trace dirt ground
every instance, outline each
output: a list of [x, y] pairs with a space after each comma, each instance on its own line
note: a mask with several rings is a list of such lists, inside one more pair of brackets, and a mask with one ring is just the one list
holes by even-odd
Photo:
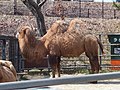
[[87, 83], [81, 84], [71, 84], [61, 85], [51, 86], [49, 87], [54, 89], [52, 90], [56, 89], [54, 90], [120, 90], [120, 80], [107, 80], [105, 81], [101, 81], [97, 83], [99, 84], [91, 84]]
[[[58, 85], [43, 87], [34, 88], [24, 89], [27, 90], [120, 90], [120, 79], [113, 79], [111, 80], [106, 80], [98, 81], [98, 83], [96, 84], [85, 83], [79, 84], [80, 83], [72, 84], [68, 84]], [[46, 76], [46, 77], [37, 76], [35, 75], [30, 77], [29, 75], [29, 79], [46, 78], [51, 78]], [[74, 75], [71, 75], [63, 74], [62, 77], [72, 76]]]

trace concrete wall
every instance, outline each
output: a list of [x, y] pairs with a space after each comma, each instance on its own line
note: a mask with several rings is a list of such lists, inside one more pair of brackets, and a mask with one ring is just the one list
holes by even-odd
[[[89, 18], [87, 17], [94, 18], [103, 18], [101, 17], [108, 18], [120, 18], [120, 11], [116, 10], [113, 10], [116, 8], [112, 7], [112, 3], [104, 3], [103, 7], [104, 9], [104, 11], [102, 11], [102, 3], [98, 2], [82, 2], [80, 6], [80, 3], [77, 1], [70, 2], [68, 1], [63, 1], [62, 4], [64, 8], [64, 15], [66, 15], [68, 17], [79, 17], [77, 16], [81, 15], [81, 17], [85, 17]], [[14, 12], [14, 5], [13, 0], [9, 0], [5, 1], [1, 0], [3, 1], [0, 1], [0, 14], [13, 14]], [[43, 7], [42, 10], [45, 15], [50, 16], [57, 16], [56, 13], [58, 13], [55, 9], [56, 5], [57, 7], [57, 2], [47, 1]], [[22, 0], [18, 0], [17, 6], [18, 6], [17, 8], [19, 13], [25, 15], [31, 15], [30, 11], [27, 8], [21, 1]], [[81, 13], [80, 11], [81, 8]]]
[[[36, 28], [37, 28], [36, 21], [36, 19], [32, 16], [16, 16], [6, 15], [8, 16], [4, 15], [0, 15], [0, 35], [8, 35], [12, 36], [17, 32], [17, 28], [21, 25], [30, 25], [30, 24], [34, 26]], [[100, 19], [93, 18], [89, 19], [91, 18], [81, 18], [81, 20], [85, 21], [87, 24], [86, 29], [88, 33], [98, 34], [99, 33], [116, 33], [120, 32], [120, 19], [102, 19], [98, 18]], [[46, 28], [48, 29], [51, 25], [52, 23], [58, 19], [60, 18], [58, 17], [45, 17]], [[65, 18], [65, 21], [68, 22], [73, 18]], [[84, 28], [83, 30], [85, 30]], [[82, 27], [81, 28], [82, 30]]]

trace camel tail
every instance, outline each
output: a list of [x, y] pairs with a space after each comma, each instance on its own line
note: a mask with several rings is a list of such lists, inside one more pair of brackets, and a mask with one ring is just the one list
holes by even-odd
[[100, 40], [96, 37], [97, 39], [97, 41], [100, 47], [100, 49], [102, 53], [103, 54], [104, 54], [103, 47], [103, 45]]

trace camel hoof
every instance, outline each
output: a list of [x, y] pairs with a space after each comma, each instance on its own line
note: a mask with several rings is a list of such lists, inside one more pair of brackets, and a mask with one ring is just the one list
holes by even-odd
[[93, 82], [89, 82], [92, 84], [97, 84], [97, 81], [91, 81]]

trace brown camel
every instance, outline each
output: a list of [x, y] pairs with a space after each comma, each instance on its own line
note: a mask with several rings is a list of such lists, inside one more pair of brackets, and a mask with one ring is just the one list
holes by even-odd
[[[99, 67], [98, 52], [98, 45], [99, 45], [103, 53], [103, 47], [101, 43], [98, 38], [94, 36], [89, 34], [90, 35], [85, 35], [78, 30], [68, 30], [68, 26], [69, 25], [65, 24], [64, 20], [60, 20], [53, 23], [53, 24], [46, 34], [39, 40], [36, 39], [33, 33], [33, 32], [29, 26], [23, 26], [23, 27], [19, 29], [18, 38], [19, 43], [22, 54], [26, 60], [26, 62], [32, 62], [32, 64], [37, 63], [39, 63], [43, 61], [43, 57], [49, 54], [49, 60], [52, 70], [52, 76], [54, 79], [56, 70], [58, 74], [58, 77], [60, 77], [60, 58], [61, 56], [68, 57], [76, 57], [80, 56], [84, 51], [86, 55], [89, 59], [91, 65], [91, 69], [92, 73], [98, 73], [99, 71], [100, 65]], [[40, 57], [39, 58], [39, 59], [36, 58]]]
[[[49, 52], [49, 61], [52, 68], [53, 79], [55, 77], [55, 74], [57, 70], [57, 73], [58, 73], [58, 77], [60, 77], [60, 58], [62, 55], [63, 57], [79, 57], [84, 51], [86, 55], [89, 58], [90, 64], [91, 65], [91, 73], [98, 73], [100, 68], [100, 65], [99, 65], [99, 60], [98, 60], [98, 45], [99, 45], [101, 50], [102, 50], [102, 53], [103, 53], [103, 47], [101, 43], [97, 37], [90, 34], [84, 35], [83, 32], [80, 31], [80, 30], [76, 30], [73, 28], [75, 26], [73, 25], [74, 23], [76, 23], [76, 21], [74, 22], [73, 24], [70, 23], [70, 24], [73, 25], [72, 27], [69, 27], [70, 25], [68, 27], [67, 29], [63, 20], [56, 21], [55, 23], [54, 22], [50, 29], [48, 31], [41, 39], [45, 42], [45, 46]], [[65, 31], [64, 33], [63, 31]]]
[[41, 67], [39, 66], [43, 67], [47, 65], [44, 64], [47, 64], [46, 60], [43, 58], [48, 55], [46, 54], [48, 53], [46, 47], [45, 49], [44, 43], [40, 40], [36, 39], [34, 32], [31, 27], [27, 26], [21, 26], [20, 28], [19, 26], [19, 31], [16, 36], [17, 36], [21, 52], [21, 53], [23, 56], [25, 60], [25, 68], [29, 68], [33, 67], [31, 68], [36, 67]]
[[11, 61], [1, 60], [0, 61], [0, 83], [5, 82], [9, 82], [16, 81], [17, 80], [17, 76], [16, 71], [14, 67], [15, 66], [13, 66]]

